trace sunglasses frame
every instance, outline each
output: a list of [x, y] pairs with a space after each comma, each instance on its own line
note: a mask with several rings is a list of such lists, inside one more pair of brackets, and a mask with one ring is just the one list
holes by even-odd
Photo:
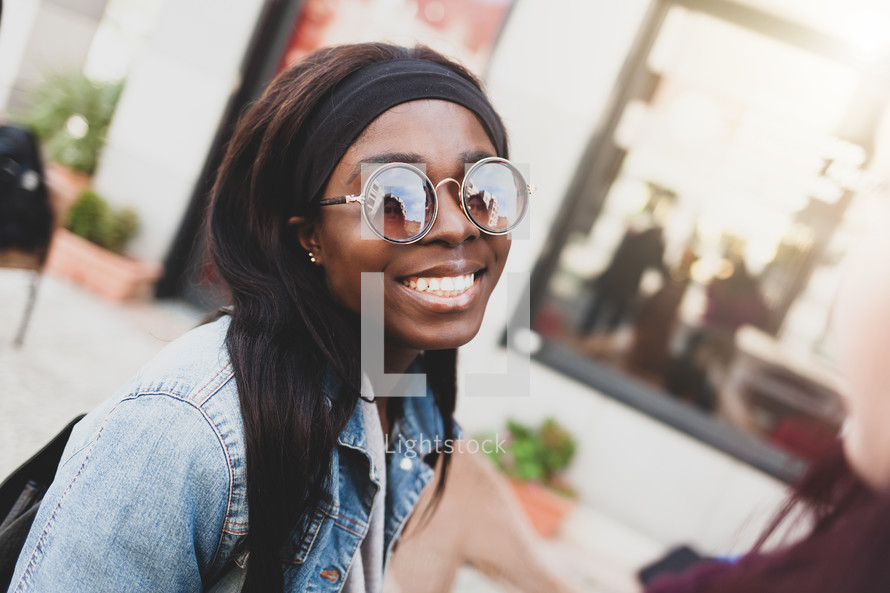
[[[431, 229], [435, 223], [437, 217], [439, 203], [438, 190], [441, 185], [448, 182], [453, 182], [459, 184], [459, 203], [464, 214], [473, 225], [486, 234], [495, 235], [504, 235], [509, 233], [519, 225], [528, 211], [527, 202], [535, 188], [527, 183], [525, 177], [517, 166], [509, 160], [498, 157], [486, 157], [474, 163], [469, 167], [464, 175], [463, 181], [459, 182], [452, 178], [445, 178], [435, 185], [421, 169], [410, 163], [395, 162], [387, 163], [376, 169], [367, 178], [360, 193], [329, 198], [319, 201], [319, 206], [324, 206], [357, 203], [362, 205], [363, 218], [368, 226], [375, 235], [386, 241], [397, 244], [410, 244], [421, 240]], [[432, 190], [434, 208], [430, 221], [417, 236], [403, 240], [395, 239], [385, 236], [371, 221], [365, 203], [369, 188], [373, 181], [383, 172], [394, 168], [405, 168], [418, 174], [425, 186]], [[514, 223], [505, 229], [496, 231], [483, 227], [469, 214], [467, 204], [466, 187], [464, 183], [479, 167], [491, 163], [498, 163], [509, 167], [519, 178], [523, 182], [526, 192], [526, 205], [519, 217]]]

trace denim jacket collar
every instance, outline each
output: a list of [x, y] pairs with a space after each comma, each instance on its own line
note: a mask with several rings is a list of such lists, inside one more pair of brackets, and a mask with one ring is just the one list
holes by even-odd
[[[404, 438], [407, 443], [425, 445], [419, 453], [424, 454], [431, 452], [426, 445], [437, 436], [441, 437], [443, 433], [443, 423], [431, 389], [428, 384], [426, 397], [406, 397], [402, 399], [402, 414], [393, 427], [392, 436], [394, 440]], [[367, 455], [368, 448], [364, 417], [357, 406], [337, 440], [340, 445], [360, 450]], [[327, 397], [331, 399], [336, 398], [339, 390], [339, 380], [330, 370], [327, 375]], [[363, 376], [361, 392], [365, 398], [374, 399], [373, 389], [366, 376]], [[412, 372], [420, 372], [422, 365], [417, 358], [408, 369]]]
[[[338, 438], [338, 446], [332, 452], [330, 479], [332, 499], [325, 501], [309, 518], [305, 529], [295, 531], [282, 559], [298, 571], [290, 575], [298, 581], [308, 577], [317, 583], [324, 583], [323, 591], [329, 585], [341, 584], [355, 551], [367, 532], [370, 512], [373, 504], [385, 504], [384, 535], [384, 570], [387, 565], [395, 544], [412, 513], [421, 493], [433, 478], [432, 460], [429, 464], [424, 458], [434, 441], [442, 438], [443, 424], [432, 393], [428, 386], [426, 397], [403, 397], [401, 413], [386, 440], [386, 468], [374, 468], [368, 448], [364, 415], [360, 406], [356, 407]], [[329, 370], [325, 391], [329, 400], [335, 399], [340, 383]], [[386, 493], [381, 493], [380, 470], [386, 472]], [[319, 562], [326, 575], [318, 582]], [[325, 581], [335, 574], [340, 576], [334, 583]], [[363, 396], [370, 397], [369, 385], [365, 385]]]

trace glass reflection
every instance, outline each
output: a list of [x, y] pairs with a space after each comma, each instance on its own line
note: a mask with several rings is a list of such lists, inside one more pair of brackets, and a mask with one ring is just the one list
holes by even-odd
[[[879, 100], [851, 66], [786, 45], [726, 21], [685, 9], [671, 9], [651, 53], [636, 66], [646, 91], [626, 99], [608, 120], [613, 127], [595, 137], [593, 161], [579, 164], [582, 198], [562, 231], [565, 237], [546, 276], [546, 288], [536, 305], [533, 324], [538, 332], [576, 353], [612, 365], [621, 376], [643, 385], [654, 398], [667, 398], [758, 437], [801, 458], [811, 458], [836, 435], [844, 416], [838, 393], [840, 384], [827, 348], [828, 315], [840, 275], [839, 262], [874, 197], [866, 175], [874, 125], [889, 99], [886, 90]], [[587, 167], [602, 173], [600, 177], [582, 175]]]
[[369, 214], [369, 219], [378, 231], [393, 239], [408, 239], [417, 235], [429, 224], [432, 211], [432, 197], [425, 181], [418, 173], [409, 169], [397, 167], [378, 172], [368, 189], [365, 206]]
[[477, 167], [465, 181], [466, 200], [469, 213], [477, 223], [492, 230], [506, 229], [515, 223], [526, 206], [526, 191], [523, 180], [508, 167], [499, 163], [487, 163]]

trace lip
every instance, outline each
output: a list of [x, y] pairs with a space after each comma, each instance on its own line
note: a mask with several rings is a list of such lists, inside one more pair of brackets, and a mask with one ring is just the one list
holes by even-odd
[[477, 274], [487, 268], [483, 264], [466, 260], [452, 260], [429, 267], [422, 270], [400, 275], [398, 280], [414, 277], [452, 277], [469, 274]]

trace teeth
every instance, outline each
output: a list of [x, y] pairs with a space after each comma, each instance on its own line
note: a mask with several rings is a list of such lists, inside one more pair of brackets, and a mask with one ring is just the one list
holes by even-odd
[[417, 291], [434, 293], [441, 296], [455, 296], [470, 288], [474, 283], [474, 274], [466, 274], [453, 277], [431, 278], [421, 278], [413, 277], [402, 281], [404, 285]]

